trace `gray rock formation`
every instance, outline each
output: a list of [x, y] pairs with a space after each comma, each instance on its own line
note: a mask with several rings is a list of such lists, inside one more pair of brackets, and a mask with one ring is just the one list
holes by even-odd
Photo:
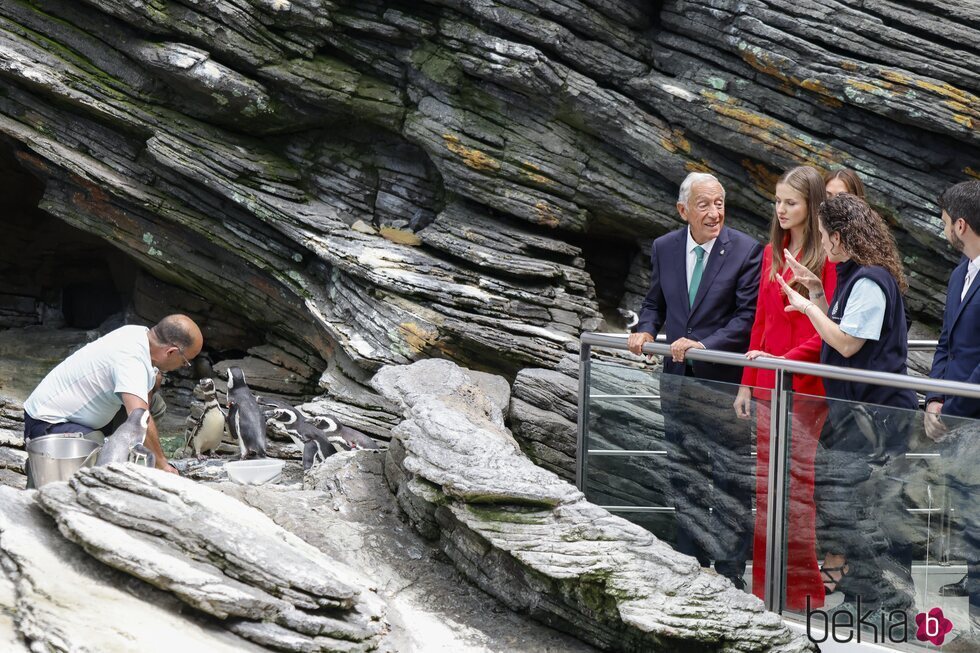
[[19, 402], [9, 397], [0, 394], [0, 484], [22, 489], [26, 486], [25, 465], [27, 455], [24, 449], [24, 416], [23, 409]]
[[[804, 636], [795, 636], [755, 598], [737, 590], [714, 572], [702, 570], [693, 559], [676, 553], [645, 530], [585, 501], [581, 493], [553, 474], [530, 463], [502, 423], [502, 411], [465, 372], [447, 361], [429, 360], [407, 366], [382, 368], [371, 384], [388, 398], [401, 404], [406, 418], [395, 430], [385, 466], [386, 477], [414, 527], [438, 545], [470, 580], [511, 607], [603, 647], [618, 650], [814, 651]], [[445, 385], [431, 382], [435, 377], [446, 380]]]
[[371, 450], [336, 454], [307, 474], [303, 491], [221, 484], [218, 488], [268, 515], [279, 525], [302, 538], [329, 557], [358, 569], [368, 570], [389, 608], [387, 618], [392, 625], [391, 646], [397, 652], [482, 653], [493, 651], [513, 653], [538, 652], [587, 652], [594, 648], [568, 635], [553, 630], [511, 611], [465, 580], [437, 548], [420, 537], [405, 521], [383, 477], [384, 453]]
[[[444, 556], [402, 522], [396, 502], [383, 481], [383, 452], [363, 451], [335, 455], [308, 475], [306, 491], [299, 487], [216, 485], [226, 496], [197, 483], [127, 465], [83, 472], [70, 484], [51, 484], [38, 493], [0, 489], [0, 554], [4, 562], [0, 576], [0, 647], [13, 653], [30, 650], [119, 652], [132, 650], [163, 651], [179, 645], [186, 650], [377, 651], [462, 653], [589, 652], [595, 648], [510, 611], [461, 578]], [[351, 569], [366, 570], [369, 579]]]
[[336, 562], [241, 503], [176, 476], [127, 464], [80, 470], [69, 483], [48, 484], [37, 493], [40, 506], [54, 517], [62, 534], [98, 560], [172, 594], [194, 608], [225, 621], [230, 631], [258, 644], [293, 651], [375, 650], [388, 628], [383, 616], [387, 609], [366, 578]]
[[5, 651], [88, 651], [121, 652], [132, 650], [135, 644], [142, 651], [201, 650], [226, 652], [267, 650], [229, 632], [212, 621], [195, 619], [186, 614], [185, 606], [171, 595], [103, 565], [60, 535], [55, 524], [35, 502], [36, 493], [0, 487], [0, 545], [4, 562], [0, 579], [0, 640]]
[[636, 301], [649, 239], [679, 225], [674, 209], [677, 182], [690, 170], [712, 170], [727, 184], [730, 222], [760, 236], [769, 218], [773, 181], [781, 170], [803, 163], [859, 169], [874, 203], [893, 225], [910, 272], [909, 306], [916, 317], [935, 325], [954, 257], [940, 237], [936, 194], [952, 182], [977, 174], [977, 75], [970, 68], [980, 23], [974, 10], [923, 1], [907, 9], [887, 0], [849, 0], [832, 9], [808, 0], [793, 11], [769, 0], [672, 0], [663, 3], [431, 0], [421, 3], [283, 2], [191, 4], [168, 0], [149, 5], [116, 0], [12, 0], [0, 6], [0, 160], [6, 193], [28, 190], [15, 206], [0, 312], [9, 327], [38, 319], [72, 279], [34, 278], [15, 262], [20, 251], [44, 251], [45, 270], [60, 256], [42, 244], [29, 226], [52, 216], [125, 253], [127, 273], [106, 272], [147, 321], [156, 310], [186, 310], [202, 321], [208, 338], [224, 346], [223, 330], [237, 335], [241, 351], [225, 357], [252, 362], [271, 390], [311, 392], [329, 360], [355, 389], [377, 368], [435, 355], [511, 376], [526, 366], [555, 368], [581, 331], [599, 326], [602, 310]]

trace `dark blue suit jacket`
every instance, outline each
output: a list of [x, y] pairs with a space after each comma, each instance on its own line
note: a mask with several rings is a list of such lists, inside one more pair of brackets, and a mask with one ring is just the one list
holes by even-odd
[[[960, 265], [955, 268], [950, 278], [941, 334], [930, 374], [932, 378], [980, 384], [980, 291], [980, 280], [974, 280], [964, 299], [960, 301], [969, 262], [965, 257]], [[944, 401], [942, 414], [958, 417], [980, 418], [980, 400], [968, 398], [930, 394], [927, 398], [927, 402], [934, 399]]]
[[[747, 349], [756, 308], [763, 248], [757, 241], [738, 231], [724, 226], [710, 252], [693, 306], [689, 306], [686, 272], [686, 251], [688, 226], [654, 240], [651, 250], [652, 275], [650, 289], [643, 302], [636, 331], [656, 335], [663, 328], [670, 343], [683, 336], [698, 341], [709, 349], [744, 353]], [[694, 362], [692, 366], [675, 363], [667, 356], [664, 360], [665, 372], [734, 383], [740, 383], [742, 374], [741, 367]]]

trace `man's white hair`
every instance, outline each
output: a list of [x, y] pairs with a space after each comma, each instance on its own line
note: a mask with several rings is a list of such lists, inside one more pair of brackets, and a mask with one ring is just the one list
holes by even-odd
[[725, 191], [723, 186], [719, 180], [712, 174], [700, 172], [690, 172], [683, 181], [679, 190], [678, 203], [686, 205], [689, 203], [691, 189], [695, 184], [709, 182], [714, 182], [722, 187], [722, 198], [725, 199]]

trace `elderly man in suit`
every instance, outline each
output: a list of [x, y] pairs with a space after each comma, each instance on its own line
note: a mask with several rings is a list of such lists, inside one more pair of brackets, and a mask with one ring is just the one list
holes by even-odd
[[[950, 277], [941, 334], [930, 374], [932, 378], [980, 384], [980, 282], [977, 278], [980, 273], [980, 181], [960, 182], [946, 190], [940, 199], [945, 236], [954, 248], [965, 255]], [[975, 549], [980, 539], [980, 519], [974, 506], [980, 499], [976, 494], [974, 480], [952, 478], [950, 482], [956, 508], [964, 522], [967, 545], [973, 553], [968, 562], [968, 574], [959, 582], [940, 589], [942, 595], [969, 595], [972, 635], [956, 639], [942, 650], [980, 650], [980, 558]], [[980, 400], [932, 394], [926, 397], [925, 429], [928, 436], [938, 441], [945, 437], [948, 429], [942, 417], [980, 419]]]
[[716, 570], [740, 588], [745, 588], [744, 573], [752, 524], [750, 500], [754, 485], [753, 466], [749, 460], [751, 432], [743, 423], [735, 423], [728, 412], [742, 376], [742, 368], [687, 360], [686, 354], [692, 347], [745, 353], [753, 321], [760, 279], [762, 246], [749, 236], [725, 226], [725, 192], [719, 180], [707, 173], [690, 173], [681, 185], [676, 209], [687, 226], [654, 240], [651, 252], [651, 287], [643, 302], [638, 323], [627, 344], [635, 354], [663, 328], [671, 345], [670, 361], [665, 358], [661, 389], [666, 439], [672, 450], [670, 475], [676, 502], [677, 550], [696, 557], [704, 567], [714, 558]]

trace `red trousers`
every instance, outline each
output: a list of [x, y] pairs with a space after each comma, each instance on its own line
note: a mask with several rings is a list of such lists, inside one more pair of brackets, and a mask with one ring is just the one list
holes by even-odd
[[[790, 478], [786, 529], [788, 534], [787, 549], [784, 559], [787, 566], [785, 608], [799, 613], [806, 609], [806, 599], [809, 594], [811, 609], [824, 605], [824, 587], [816, 555], [814, 484], [814, 460], [820, 433], [827, 415], [826, 403], [822, 398], [797, 396], [793, 405], [790, 440]], [[756, 514], [753, 550], [753, 594], [764, 599], [768, 496], [768, 470], [770, 454], [770, 412], [768, 402], [756, 400], [757, 432]]]

